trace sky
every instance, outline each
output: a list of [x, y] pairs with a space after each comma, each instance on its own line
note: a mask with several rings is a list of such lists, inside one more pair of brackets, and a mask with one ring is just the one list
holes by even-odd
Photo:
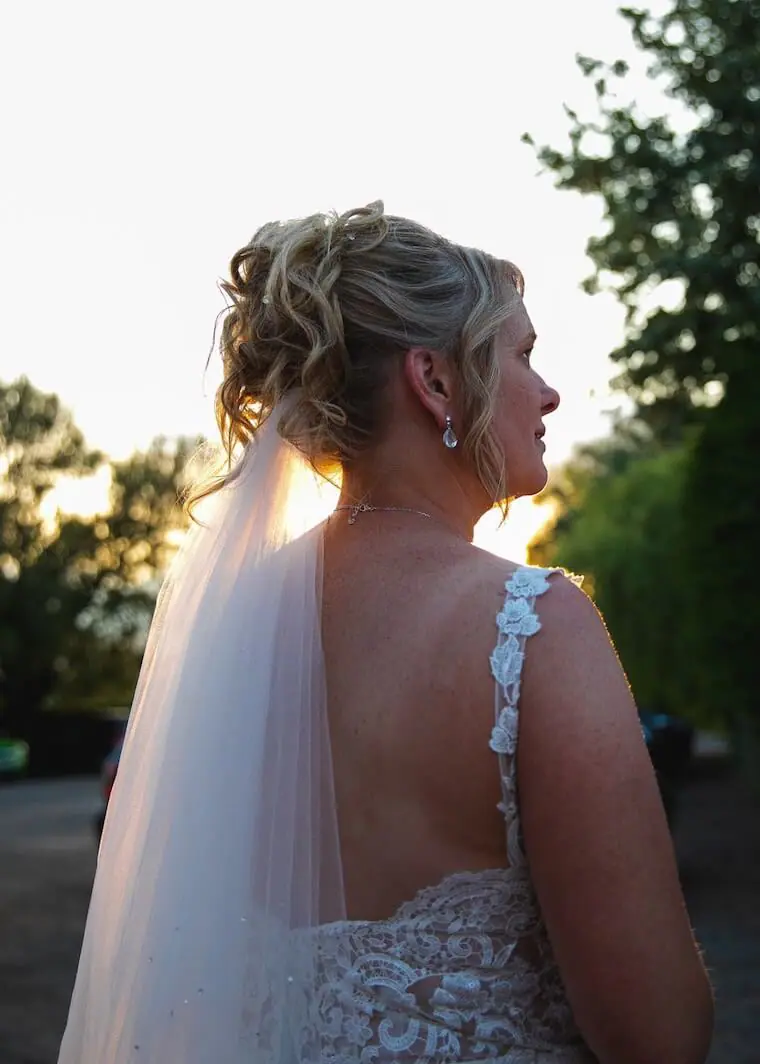
[[[0, 88], [3, 162], [0, 168], [0, 380], [26, 374], [37, 387], [58, 393], [92, 445], [120, 458], [160, 435], [211, 433], [216, 364], [205, 370], [215, 318], [223, 304], [217, 285], [233, 252], [265, 221], [334, 208], [340, 211], [380, 198], [390, 212], [411, 216], [451, 238], [517, 262], [526, 277], [526, 303], [539, 335], [534, 364], [563, 397], [560, 409], [547, 422], [547, 460], [562, 463], [578, 442], [605, 434], [607, 412], [621, 403], [606, 387], [614, 369], [606, 356], [622, 340], [623, 314], [611, 296], [588, 297], [578, 287], [591, 268], [584, 246], [603, 222], [600, 203], [555, 189], [520, 134], [564, 148], [569, 125], [563, 103], [593, 114], [593, 92], [575, 66], [575, 53], [634, 61], [633, 89], [640, 105], [660, 103], [613, 0], [471, 1], [465, 4], [412, 0], [384, 3], [296, 2], [135, 0], [132, 4], [43, 0], [35, 4], [6, 4], [0, 17]], [[526, 540], [542, 518], [523, 500], [499, 535], [484, 530], [481, 542], [500, 553], [523, 554]]]

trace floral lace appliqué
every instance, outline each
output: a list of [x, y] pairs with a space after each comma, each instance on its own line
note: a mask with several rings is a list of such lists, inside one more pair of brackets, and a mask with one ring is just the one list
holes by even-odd
[[490, 748], [499, 755], [499, 760], [503, 797], [499, 807], [508, 818], [517, 819], [517, 803], [514, 771], [519, 725], [518, 707], [526, 641], [540, 630], [541, 624], [535, 608], [536, 599], [550, 589], [549, 577], [558, 570], [524, 567], [517, 570], [505, 583], [506, 599], [496, 618], [498, 641], [490, 660], [492, 673], [497, 685], [497, 705], [496, 720], [490, 739]]

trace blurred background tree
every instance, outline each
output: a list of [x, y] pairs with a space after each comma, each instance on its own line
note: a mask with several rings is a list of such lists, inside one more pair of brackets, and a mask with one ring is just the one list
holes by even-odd
[[594, 270], [584, 287], [614, 292], [626, 309], [626, 339], [611, 355], [620, 370], [613, 384], [632, 400], [631, 434], [641, 425], [646, 443], [621, 470], [612, 460], [616, 443], [581, 451], [563, 472], [553, 495], [557, 519], [532, 545], [533, 559], [560, 562], [588, 573], [640, 699], [725, 722], [758, 764], [760, 717], [755, 649], [760, 631], [760, 576], [751, 559], [760, 537], [760, 474], [758, 467], [760, 243], [760, 0], [673, 0], [669, 12], [659, 17], [631, 8], [620, 9], [639, 48], [651, 59], [650, 72], [675, 103], [671, 116], [644, 117], [626, 93], [626, 64], [578, 57], [579, 68], [594, 85], [599, 114], [590, 122], [569, 111], [569, 151], [538, 147], [537, 154], [560, 188], [602, 197], [606, 230], [587, 244]]
[[37, 390], [27, 379], [0, 386], [0, 695], [0, 727], [23, 734], [29, 727], [29, 718], [51, 706], [99, 707], [129, 704], [159, 581], [185, 521], [178, 499], [183, 472], [197, 441], [156, 439], [148, 451], [111, 465], [110, 503], [103, 513], [91, 516], [45, 515], [45, 500], [63, 477], [88, 477], [107, 462], [102, 455], [89, 449], [72, 419], [56, 397]]
[[709, 707], [700, 703], [692, 668], [693, 634], [686, 621], [691, 605], [688, 570], [681, 552], [684, 482], [691, 455], [688, 447], [684, 446], [630, 458], [623, 468], [571, 464], [564, 474], [577, 479], [572, 505], [559, 501], [557, 518], [530, 547], [530, 560], [535, 564], [559, 564], [586, 576], [585, 586], [604, 614], [642, 707], [655, 712], [685, 715], [703, 726], [717, 722]]

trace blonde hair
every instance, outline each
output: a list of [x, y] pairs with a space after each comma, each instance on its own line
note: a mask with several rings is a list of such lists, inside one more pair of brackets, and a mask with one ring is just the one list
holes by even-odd
[[[277, 427], [282, 437], [298, 448], [325, 476], [349, 463], [372, 442], [382, 424], [387, 380], [393, 360], [417, 345], [449, 355], [461, 384], [461, 425], [456, 426], [463, 448], [495, 503], [507, 498], [504, 456], [491, 433], [492, 405], [497, 392], [499, 367], [494, 355], [494, 339], [523, 290], [522, 276], [514, 266], [477, 250], [458, 246], [414, 221], [385, 214], [382, 201], [341, 214], [317, 214], [298, 220], [265, 224], [231, 259], [230, 278], [221, 285], [230, 302], [220, 335], [224, 377], [216, 398], [216, 416], [229, 462], [237, 445], [248, 441], [281, 400], [292, 397]], [[224, 476], [194, 494], [193, 502], [224, 484]]]

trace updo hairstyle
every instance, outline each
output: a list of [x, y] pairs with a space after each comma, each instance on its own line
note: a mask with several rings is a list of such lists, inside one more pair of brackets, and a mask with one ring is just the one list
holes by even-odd
[[379, 436], [386, 410], [387, 384], [392, 366], [412, 346], [442, 351], [452, 361], [460, 386], [458, 437], [489, 495], [497, 502], [507, 497], [504, 457], [489, 430], [498, 383], [498, 365], [494, 357], [494, 338], [523, 290], [522, 276], [514, 266], [476, 250], [454, 244], [414, 221], [385, 214], [381, 201], [340, 214], [316, 214], [303, 219], [265, 224], [232, 258], [229, 278], [221, 285], [229, 301], [220, 340], [224, 377], [216, 398], [216, 415], [228, 458], [252, 437], [275, 408], [288, 397], [277, 427], [282, 437], [299, 449], [319, 472], [328, 476], [349, 464]]

